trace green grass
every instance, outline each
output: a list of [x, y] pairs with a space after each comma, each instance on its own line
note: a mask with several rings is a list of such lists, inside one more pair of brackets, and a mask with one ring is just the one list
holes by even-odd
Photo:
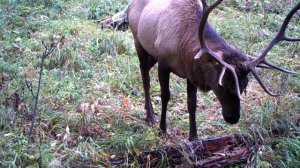
[[[123, 9], [127, 1], [115, 1], [103, 0], [81, 1], [75, 0], [69, 1], [47, 0], [39, 1], [33, 6], [29, 2], [9, 1], [0, 2], [0, 157], [0, 167], [38, 167], [40, 152], [43, 166], [60, 164], [66, 167], [78, 166], [85, 167], [108, 167], [108, 159], [115, 156], [139, 155], [143, 151], [155, 150], [167, 144], [179, 142], [187, 139], [189, 126], [186, 99], [186, 84], [184, 79], [171, 75], [170, 87], [171, 93], [167, 120], [169, 125], [169, 140], [160, 138], [158, 126], [150, 127], [142, 120], [145, 116], [143, 92], [138, 60], [130, 31], [120, 32], [99, 29], [98, 21]], [[300, 158], [299, 149], [299, 128], [296, 123], [299, 116], [300, 77], [299, 72], [299, 44], [281, 43], [269, 53], [268, 58], [274, 63], [297, 72], [294, 76], [287, 76], [277, 72], [263, 71], [262, 76], [271, 89], [284, 94], [279, 97], [269, 97], [252, 78], [248, 88], [248, 94], [244, 98], [241, 120], [236, 126], [227, 125], [221, 115], [221, 108], [212, 92], [198, 94], [197, 123], [200, 139], [225, 134], [247, 134], [254, 140], [264, 140], [264, 144], [257, 150], [245, 166], [252, 167], [298, 167]], [[265, 6], [259, 2], [255, 2], [248, 12], [245, 2], [240, 0], [229, 0], [212, 13], [210, 20], [218, 32], [233, 46], [250, 55], [257, 56], [275, 34], [291, 5], [284, 3], [266, 2]], [[34, 143], [30, 144], [28, 135], [32, 108], [34, 99], [26, 84], [32, 85], [33, 93], [37, 89], [38, 69], [44, 47], [40, 41], [49, 42], [64, 35], [66, 41], [46, 60], [39, 106], [40, 124], [36, 125], [33, 138]], [[159, 117], [160, 114], [160, 89], [157, 76], [157, 67], [151, 70], [153, 106]], [[291, 36], [300, 36], [299, 22], [295, 22], [289, 26]], [[20, 96], [20, 105], [15, 107], [15, 92]], [[132, 167], [139, 167], [138, 163], [133, 163]], [[279, 15], [273, 11], [280, 11]]]

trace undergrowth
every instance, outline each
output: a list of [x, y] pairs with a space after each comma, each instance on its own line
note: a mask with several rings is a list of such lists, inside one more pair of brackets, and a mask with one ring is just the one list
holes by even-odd
[[[185, 81], [172, 74], [170, 83], [171, 99], [168, 112], [169, 138], [160, 138], [158, 126], [150, 127], [144, 121], [145, 114], [142, 84], [139, 69], [139, 65], [130, 31], [120, 32], [112, 30], [99, 30], [98, 21], [123, 9], [127, 4], [127, 0], [117, 1], [102, 0], [82, 1], [75, 0], [67, 1], [50, 0], [36, 1], [26, 1], [12, 0], [0, 2], [0, 140], [0, 167], [36, 167], [40, 164], [45, 167], [49, 166], [80, 167], [109, 167], [108, 159], [121, 155], [126, 156], [137, 156], [143, 151], [156, 150], [165, 145], [174, 144], [187, 139], [189, 126], [186, 100]], [[264, 142], [255, 152], [253, 156], [243, 167], [299, 167], [300, 154], [299, 125], [300, 96], [299, 44], [281, 43], [270, 52], [268, 59], [272, 62], [288, 69], [296, 71], [296, 75], [288, 76], [274, 71], [262, 71], [262, 76], [271, 89], [284, 95], [277, 97], [269, 97], [253, 79], [247, 88], [248, 92], [244, 99], [241, 119], [239, 124], [232, 126], [225, 123], [221, 116], [221, 107], [213, 93], [198, 93], [197, 115], [198, 135], [202, 138], [212, 137], [224, 134], [247, 134], [254, 140]], [[210, 19], [217, 31], [232, 45], [249, 55], [258, 56], [278, 29], [286, 13], [296, 1], [278, 3], [274, 1], [258, 1], [248, 4], [241, 0], [228, 0], [214, 11]], [[50, 41], [65, 36], [65, 40], [56, 49], [53, 55], [46, 60], [39, 107], [41, 122], [34, 127], [34, 143], [29, 143], [28, 135], [34, 96], [37, 86], [40, 59], [44, 48], [41, 41]], [[157, 77], [156, 66], [151, 71], [153, 107], [160, 117], [160, 90]], [[300, 37], [299, 15], [296, 15], [289, 29], [289, 35]], [[130, 167], [139, 167], [138, 163], [133, 163]]]

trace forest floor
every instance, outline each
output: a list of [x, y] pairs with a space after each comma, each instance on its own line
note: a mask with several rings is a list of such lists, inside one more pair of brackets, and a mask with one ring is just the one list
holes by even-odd
[[[168, 135], [160, 138], [158, 125], [151, 127], [144, 122], [145, 115], [143, 89], [138, 62], [130, 30], [118, 31], [99, 28], [99, 21], [123, 9], [128, 2], [124, 0], [119, 1], [111, 0], [70, 1], [46, 0], [33, 4], [29, 2], [0, 1], [0, 132], [0, 167], [49, 167], [53, 166], [72, 167], [110, 167], [109, 160], [118, 156], [137, 157], [144, 151], [154, 151], [172, 145], [187, 141], [189, 126], [186, 99], [186, 81], [172, 74], [170, 82], [171, 98], [167, 112]], [[254, 141], [264, 142], [252, 152], [254, 153], [244, 165], [235, 165], [231, 167], [300, 167], [300, 139], [299, 135], [300, 111], [300, 44], [284, 42], [274, 48], [267, 57], [271, 62], [296, 72], [293, 76], [267, 70], [261, 71], [261, 75], [272, 91], [282, 94], [278, 97], [269, 97], [251, 75], [246, 95], [243, 94], [241, 117], [239, 124], [229, 125], [223, 120], [220, 105], [213, 93], [198, 92], [197, 111], [197, 130], [200, 140], [228, 135], [247, 135]], [[249, 6], [238, 0], [228, 0], [213, 12], [210, 18], [212, 24], [216, 29], [229, 43], [243, 52], [256, 57], [273, 37], [293, 3], [255, 2]], [[52, 54], [45, 60], [38, 110], [33, 134], [29, 136], [33, 109], [38, 83], [39, 68], [44, 49], [43, 40], [46, 45], [63, 37], [63, 41], [59, 43]], [[157, 74], [157, 66], [151, 70], [151, 92], [153, 105], [159, 119], [160, 113], [160, 90]], [[300, 37], [299, 15], [295, 15], [289, 28], [289, 36]], [[133, 162], [127, 167], [139, 167], [138, 162]]]

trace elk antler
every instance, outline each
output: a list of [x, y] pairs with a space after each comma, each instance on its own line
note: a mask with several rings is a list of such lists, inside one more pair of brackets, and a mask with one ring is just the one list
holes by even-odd
[[228, 69], [232, 72], [235, 81], [236, 91], [239, 99], [243, 99], [241, 97], [239, 86], [239, 83], [237, 75], [235, 71], [234, 67], [228, 64], [224, 61], [222, 59], [220, 53], [216, 52], [214, 52], [208, 48], [205, 42], [204, 35], [205, 24], [206, 24], [208, 17], [211, 11], [223, 1], [224, 0], [218, 0], [214, 3], [212, 5], [208, 6], [206, 0], [201, 0], [203, 8], [203, 13], [202, 18], [200, 22], [198, 34], [199, 34], [199, 38], [201, 47], [201, 49], [198, 53], [194, 58], [197, 59], [204, 55], [209, 55], [213, 57], [215, 59], [222, 65], [223, 65], [222, 71], [219, 78], [219, 85], [223, 86], [222, 85], [222, 79], [227, 68]]
[[260, 56], [258, 58], [251, 61], [247, 64], [247, 68], [250, 70], [253, 75], [257, 80], [262, 87], [269, 95], [274, 96], [278, 96], [278, 94], [275, 94], [269, 91], [269, 90], [266, 86], [262, 81], [260, 77], [257, 72], [256, 67], [262, 67], [262, 66], [258, 64], [263, 64], [263, 66], [267, 66], [267, 68], [274, 69], [287, 73], [293, 73], [295, 72], [288, 71], [270, 63], [266, 60], [265, 61], [266, 56], [268, 53], [278, 42], [283, 41], [292, 41], [290, 42], [300, 41], [300, 38], [291, 38], [286, 36], [286, 30], [290, 21], [292, 17], [300, 8], [300, 1], [288, 14], [283, 22], [283, 23], [278, 33], [268, 45], [264, 50]]

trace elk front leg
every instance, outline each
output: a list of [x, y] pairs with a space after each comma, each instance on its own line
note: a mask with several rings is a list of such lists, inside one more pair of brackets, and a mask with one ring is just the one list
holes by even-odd
[[151, 124], [154, 124], [156, 122], [155, 117], [154, 111], [153, 108], [151, 101], [150, 90], [150, 79], [149, 72], [150, 70], [153, 66], [156, 63], [154, 59], [150, 56], [149, 58], [148, 56], [148, 62], [147, 60], [146, 66], [141, 64], [140, 66], [142, 75], [143, 84], [144, 88], [145, 100], [145, 108], [147, 112], [146, 121]]
[[188, 106], [189, 117], [190, 127], [189, 140], [192, 141], [196, 140], [198, 139], [197, 135], [196, 118], [195, 112], [196, 112], [197, 93], [197, 87], [194, 85], [188, 80], [187, 81], [187, 88]]
[[161, 115], [160, 128], [162, 133], [166, 133], [167, 128], [166, 127], [166, 117], [167, 105], [170, 98], [169, 84], [170, 72], [169, 68], [164, 65], [166, 64], [162, 63], [159, 63], [158, 68], [158, 73], [161, 90], [161, 100], [162, 106]]
[[146, 114], [146, 118], [145, 120], [150, 124], [154, 124], [155, 122], [155, 117], [154, 112], [151, 101], [150, 92], [150, 79], [149, 72], [150, 70], [157, 62], [153, 57], [146, 52], [137, 39], [135, 39], [135, 45], [137, 52], [140, 64], [140, 68], [141, 72], [143, 85], [144, 89], [145, 103]]

